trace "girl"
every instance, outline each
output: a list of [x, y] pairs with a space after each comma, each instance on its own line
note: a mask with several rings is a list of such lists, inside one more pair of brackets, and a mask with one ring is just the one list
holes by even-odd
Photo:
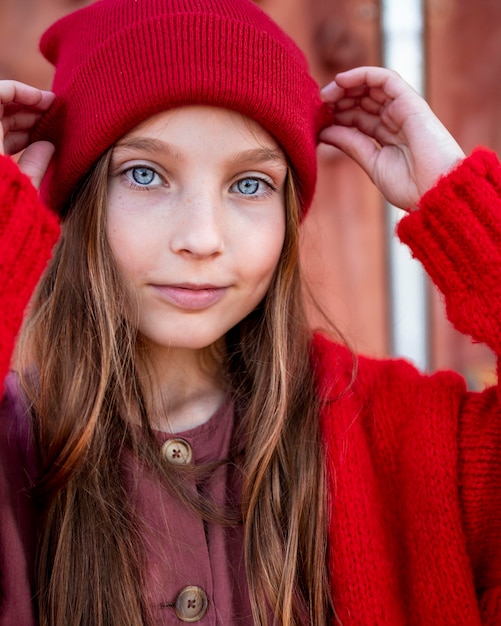
[[0, 83], [4, 151], [8, 154], [26, 148], [18, 166], [32, 179], [52, 213], [40, 204], [33, 186], [8, 157], [0, 159], [0, 264], [4, 277], [0, 325], [3, 377], [25, 304], [58, 235], [57, 214], [63, 231], [29, 308], [18, 351], [19, 374], [7, 375], [0, 416], [1, 624], [84, 625], [199, 624], [492, 625], [501, 622], [501, 429], [498, 391], [470, 394], [454, 372], [423, 376], [406, 362], [357, 359], [342, 345], [308, 329], [302, 305], [298, 250], [300, 228], [315, 188], [315, 147], [318, 140], [339, 147], [361, 164], [390, 202], [409, 211], [397, 231], [444, 293], [450, 319], [458, 328], [501, 352], [501, 170], [495, 155], [481, 150], [467, 158], [420, 98], [393, 71], [363, 67], [341, 74], [319, 94], [297, 47], [255, 6], [246, 0], [102, 0], [57, 22], [42, 39], [42, 52], [56, 65], [55, 95], [9, 81]]

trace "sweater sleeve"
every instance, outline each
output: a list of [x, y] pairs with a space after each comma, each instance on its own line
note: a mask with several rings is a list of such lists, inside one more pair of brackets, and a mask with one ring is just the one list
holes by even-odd
[[0, 293], [0, 380], [2, 384], [9, 367], [17, 335], [21, 325], [25, 309], [38, 280], [46, 265], [59, 234], [58, 219], [39, 200], [37, 192], [29, 180], [19, 169], [10, 157], [0, 156], [0, 271], [2, 286]]
[[[458, 330], [487, 345], [497, 354], [499, 365], [501, 352], [501, 167], [495, 154], [479, 148], [423, 197], [419, 209], [403, 219], [397, 228], [400, 239], [409, 245], [414, 256], [419, 259], [444, 296], [448, 317]], [[474, 576], [483, 624], [498, 624], [501, 617], [501, 394], [499, 385], [479, 393], [466, 393], [461, 404], [458, 428], [458, 463], [459, 493], [468, 552]]]
[[397, 229], [400, 239], [409, 245], [413, 256], [419, 259], [430, 276], [444, 296], [448, 317], [458, 330], [469, 335], [476, 341], [487, 344], [497, 355], [501, 354], [501, 250], [501, 166], [495, 154], [483, 149], [478, 149], [447, 176], [438, 181], [437, 185], [424, 195], [417, 210], [402, 219]]

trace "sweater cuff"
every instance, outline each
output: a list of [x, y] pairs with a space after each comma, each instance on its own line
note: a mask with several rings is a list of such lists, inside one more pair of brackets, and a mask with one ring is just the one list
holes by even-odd
[[[487, 149], [479, 148], [448, 174], [440, 179], [435, 186], [424, 195], [419, 204], [419, 209], [404, 217], [397, 226], [397, 232], [401, 240], [409, 246], [414, 257], [419, 259], [432, 279], [445, 296], [449, 319], [462, 331], [473, 335], [475, 339], [485, 339], [479, 329], [475, 331], [468, 316], [472, 307], [479, 307], [486, 312], [490, 306], [490, 312], [493, 316], [501, 314], [501, 303], [496, 295], [500, 292], [501, 260], [501, 166], [496, 155]], [[477, 318], [481, 312], [477, 309]]]
[[17, 165], [10, 157], [0, 155], [0, 273], [2, 284], [0, 296], [0, 341], [1, 351], [0, 360], [4, 365], [10, 358], [10, 354], [15, 338], [19, 330], [25, 308], [38, 281], [48, 262], [54, 245], [59, 235], [59, 226], [57, 217], [42, 204], [29, 178], [20, 171]]
[[21, 172], [16, 163], [9, 156], [0, 156], [0, 270], [7, 290], [10, 284], [19, 290], [19, 278], [24, 282], [34, 275], [38, 278], [41, 268], [45, 267], [53, 247], [58, 238], [60, 230], [57, 216], [42, 204], [29, 178]]

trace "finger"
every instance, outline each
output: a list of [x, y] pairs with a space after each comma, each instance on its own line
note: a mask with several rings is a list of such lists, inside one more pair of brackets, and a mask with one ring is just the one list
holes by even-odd
[[360, 109], [355, 109], [337, 113], [334, 116], [335, 125], [354, 128], [374, 139], [382, 145], [394, 144], [399, 138], [399, 133], [400, 127], [393, 124], [391, 118], [388, 125], [380, 116], [373, 115]]
[[41, 98], [39, 102], [31, 107], [34, 111], [38, 111], [42, 113], [48, 110], [53, 103], [55, 99], [55, 94], [50, 91], [40, 90], [41, 94]]
[[383, 88], [390, 79], [398, 78], [404, 83], [403, 79], [394, 71], [384, 67], [368, 66], [360, 66], [337, 74], [335, 78], [337, 84], [344, 89], [354, 89], [364, 85], [371, 88], [376, 87]]
[[332, 82], [322, 88], [320, 92], [323, 101], [329, 103], [335, 103], [339, 100], [345, 96], [345, 90], [338, 85], [336, 81], [332, 81]]
[[358, 99], [367, 94], [369, 89], [365, 84], [363, 85], [357, 86], [353, 88], [344, 88], [345, 97], [356, 99]]
[[9, 133], [5, 138], [3, 142], [3, 151], [2, 148], [2, 143], [0, 140], [0, 154], [5, 154], [12, 155], [17, 153], [24, 149], [29, 145], [30, 141], [30, 135], [29, 131], [21, 131], [19, 132]]
[[1, 120], [3, 130], [5, 136], [7, 133], [31, 129], [40, 118], [41, 114], [33, 111], [23, 110], [16, 114], [6, 117]]
[[15, 103], [36, 108], [37, 110], [44, 111], [51, 105], [56, 96], [51, 92], [39, 89], [25, 84], [18, 81], [2, 80], [0, 83], [0, 104], [6, 104]]
[[32, 181], [34, 186], [38, 189], [42, 180], [55, 149], [52, 143], [44, 141], [40, 141], [29, 145], [19, 159], [18, 164], [20, 168]]
[[384, 90], [378, 87], [374, 87], [369, 89], [369, 95], [372, 100], [382, 105], [386, 105], [392, 100]]
[[379, 115], [383, 109], [383, 105], [368, 96], [364, 96], [359, 98], [343, 98], [336, 103], [335, 104], [335, 111], [347, 111], [347, 110], [360, 108], [374, 115]]
[[43, 97], [38, 104], [32, 105], [23, 104], [16, 102], [12, 102], [4, 104], [0, 104], [0, 117], [4, 118], [14, 116], [21, 112], [26, 111], [37, 113], [40, 115], [44, 113], [47, 108], [49, 108], [54, 98], [52, 97]]
[[360, 108], [360, 101], [358, 98], [350, 97], [345, 97], [335, 103], [334, 110], [339, 112]]
[[377, 146], [371, 138], [356, 128], [352, 128], [335, 125], [325, 129], [320, 133], [319, 138], [322, 143], [334, 146], [340, 149], [346, 154], [357, 162], [372, 178], [373, 164], [378, 154], [379, 150]]
[[360, 100], [360, 106], [363, 110], [372, 115], [376, 116], [380, 116], [384, 109], [384, 105], [376, 101], [371, 97], [365, 97]]
[[419, 98], [417, 93], [396, 71], [386, 68], [380, 67], [362, 66], [336, 75], [336, 84], [347, 91], [365, 86], [371, 89], [379, 89], [388, 97], [395, 99], [405, 93], [414, 95]]

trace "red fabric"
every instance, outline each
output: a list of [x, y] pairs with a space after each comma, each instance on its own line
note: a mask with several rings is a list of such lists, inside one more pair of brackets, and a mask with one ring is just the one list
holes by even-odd
[[[492, 626], [501, 624], [501, 415], [497, 387], [478, 393], [466, 392], [464, 381], [452, 371], [428, 376], [418, 373], [413, 366], [401, 360], [374, 361], [360, 356], [356, 381], [349, 387], [353, 362], [347, 350], [317, 335], [311, 355], [317, 372], [320, 392], [326, 401], [322, 411], [322, 427], [328, 456], [328, 477], [331, 491], [330, 503], [329, 556], [334, 603], [343, 626]], [[422, 199], [420, 209], [402, 220], [397, 232], [442, 288], [450, 317], [459, 328], [501, 353], [499, 321], [501, 319], [501, 167], [493, 154], [481, 150], [466, 160]], [[44, 266], [50, 249], [36, 246], [31, 257], [17, 256], [15, 247], [11, 247], [11, 259], [3, 252], [2, 271], [8, 275], [15, 270], [16, 282], [21, 283], [33, 265]], [[0, 559], [4, 551], [23, 573], [23, 538], [19, 531], [24, 521], [14, 520], [8, 527], [21, 546], [16, 552], [14, 541], [0, 545]], [[12, 295], [1, 309], [18, 320], [24, 307]], [[1, 346], [11, 346], [18, 328], [2, 324]], [[0, 222], [0, 236], [9, 242], [9, 225], [16, 225], [16, 220]], [[14, 594], [27, 587], [20, 584], [8, 587], [10, 570], [1, 571], [8, 588]], [[13, 172], [10, 187], [22, 187], [30, 198], [32, 193]], [[3, 485], [9, 491], [2, 503], [13, 496], [10, 481]], [[0, 193], [0, 204], [10, 191], [9, 185]], [[23, 214], [23, 200], [11, 215]], [[37, 227], [31, 237], [38, 242]], [[6, 435], [11, 442], [14, 434], [11, 430]], [[42, 230], [43, 219], [36, 222]]]
[[0, 275], [2, 279], [2, 286], [0, 290], [0, 381], [3, 381], [8, 370], [16, 336], [19, 330], [26, 305], [43, 270], [59, 234], [59, 227], [56, 217], [41, 204], [37, 193], [27, 178], [19, 172], [17, 165], [8, 157], [0, 156]]
[[301, 51], [285, 33], [250, 0], [102, 0], [65, 17], [50, 28], [41, 40], [42, 53], [57, 67], [53, 87], [57, 100], [39, 125], [34, 139], [47, 139], [56, 145], [56, 153], [42, 186], [42, 196], [51, 208], [64, 213], [64, 206], [72, 190], [97, 159], [120, 137], [153, 114], [185, 104], [215, 105], [238, 111], [256, 120], [275, 137], [284, 149], [298, 177], [304, 208], [308, 207], [312, 199], [316, 177], [315, 137], [330, 115], [320, 99], [318, 86], [309, 75], [306, 61]]
[[[344, 348], [334, 348], [325, 338], [316, 337], [315, 361], [325, 398], [333, 400], [324, 407], [322, 423], [328, 455], [328, 469], [331, 486], [330, 565], [335, 604], [342, 626], [423, 626], [501, 625], [501, 414], [498, 388], [490, 389], [480, 394], [468, 393], [463, 380], [453, 371], [424, 376], [403, 360], [378, 361], [360, 357], [356, 381], [342, 397], [336, 400], [350, 382], [352, 358]], [[397, 231], [444, 293], [449, 316], [459, 329], [501, 354], [501, 169], [495, 155], [479, 150], [423, 197], [419, 210], [402, 219]]]

